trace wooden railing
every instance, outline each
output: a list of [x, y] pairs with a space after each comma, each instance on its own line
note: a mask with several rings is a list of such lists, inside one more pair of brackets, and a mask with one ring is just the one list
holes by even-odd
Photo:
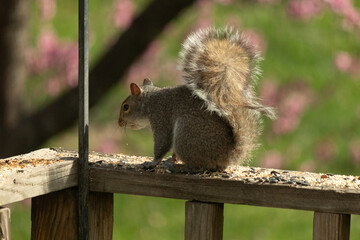
[[[220, 173], [188, 174], [175, 174], [168, 170], [165, 164], [154, 171], [143, 171], [137, 165], [150, 158], [95, 153], [90, 153], [89, 157], [90, 165], [90, 178], [89, 182], [90, 190], [89, 216], [90, 239], [112, 239], [113, 217], [113, 193], [117, 193], [183, 199], [187, 200], [185, 211], [185, 239], [222, 239], [223, 223], [223, 209], [224, 203], [240, 204], [314, 211], [313, 239], [349, 239], [351, 214], [360, 214], [360, 178], [352, 176], [345, 176], [245, 167], [234, 167]], [[0, 160], [0, 206], [32, 197], [32, 207], [31, 218], [32, 222], [31, 239], [77, 239], [77, 233], [77, 161], [78, 157], [77, 152], [68, 151], [59, 149], [42, 149], [31, 153], [6, 159]], [[8, 236], [9, 210], [3, 207], [0, 211], [0, 236]]]

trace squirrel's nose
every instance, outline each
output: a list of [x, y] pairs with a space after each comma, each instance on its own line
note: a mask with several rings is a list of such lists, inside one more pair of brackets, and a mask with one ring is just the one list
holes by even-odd
[[124, 127], [126, 124], [126, 123], [123, 119], [119, 118], [118, 120], [118, 124], [120, 127]]

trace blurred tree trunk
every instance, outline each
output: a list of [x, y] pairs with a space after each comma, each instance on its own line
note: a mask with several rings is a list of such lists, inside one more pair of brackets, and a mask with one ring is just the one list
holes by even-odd
[[18, 122], [23, 109], [22, 100], [23, 88], [26, 75], [25, 62], [25, 53], [27, 41], [27, 35], [29, 16], [29, 0], [4, 0], [1, 2], [0, 13], [0, 132], [4, 132], [6, 129], [13, 128]]
[[[154, 0], [133, 22], [131, 26], [120, 36], [113, 46], [108, 49], [90, 71], [89, 76], [90, 93], [89, 102], [90, 107], [94, 106], [121, 78], [125, 74], [127, 69], [139, 58], [153, 40], [161, 33], [168, 23], [178, 16], [184, 9], [192, 4], [196, 0]], [[3, 128], [0, 132], [0, 158], [23, 153], [39, 148], [48, 139], [76, 123], [78, 116], [78, 101], [77, 96], [78, 88], [75, 88], [62, 95], [47, 106], [38, 110], [32, 114], [21, 118], [10, 128]], [[7, 8], [12, 6], [12, 1], [18, 2], [20, 0], [6, 0], [8, 6], [2, 4], [0, 15], [2, 19], [4, 14], [10, 12]], [[10, 86], [0, 82], [1, 94], [9, 90]], [[0, 29], [3, 31], [9, 28], [6, 25]], [[19, 96], [13, 96], [14, 100], [18, 101]], [[0, 111], [0, 117], [4, 112], [6, 109]], [[11, 102], [11, 108], [13, 108], [15, 102]], [[7, 24], [4, 19], [0, 24]], [[0, 31], [1, 37], [4, 33]]]

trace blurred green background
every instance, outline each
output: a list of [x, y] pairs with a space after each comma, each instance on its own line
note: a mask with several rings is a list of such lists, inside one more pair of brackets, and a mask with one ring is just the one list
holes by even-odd
[[[292, 1], [261, 0], [257, 1], [241, 1], [223, 0], [213, 1], [199, 0], [172, 22], [130, 70], [125, 78], [97, 105], [90, 111], [90, 149], [96, 151], [152, 156], [152, 135], [149, 130], [136, 131], [120, 129], [116, 123], [121, 103], [128, 93], [129, 82], [140, 82], [147, 76], [160, 86], [181, 84], [181, 74], [176, 70], [177, 58], [182, 42], [190, 32], [200, 27], [229, 25], [242, 30], [262, 53], [264, 60], [261, 64], [262, 74], [256, 89], [264, 102], [278, 109], [279, 118], [273, 122], [264, 118], [264, 131], [260, 140], [262, 145], [246, 165], [305, 171], [326, 172], [358, 176], [360, 172], [360, 22], [357, 14], [360, 10], [360, 1], [322, 1], [318, 0]], [[32, 1], [28, 61], [29, 77], [26, 83], [27, 108], [34, 109], [43, 106], [70, 88], [76, 86], [76, 63], [71, 62], [76, 51], [77, 27], [77, 4], [72, 0], [50, 1]], [[114, 239], [184, 239], [184, 201], [179, 200], [123, 195], [115, 195], [115, 208]], [[312, 239], [312, 212], [235, 205], [225, 204], [224, 239]], [[90, 0], [90, 59], [93, 64], [110, 45], [112, 41], [128, 27], [132, 19], [145, 8], [150, 1], [142, 0], [116, 0], [110, 1]], [[11, 230], [13, 239], [30, 239], [30, 201], [11, 205], [12, 215]], [[76, 126], [49, 140], [44, 147], [60, 147], [77, 150], [77, 131]], [[360, 217], [352, 215], [351, 239], [358, 239], [360, 235]], [[52, 63], [48, 51], [63, 62]], [[48, 63], [39, 63], [36, 59], [47, 59]]]

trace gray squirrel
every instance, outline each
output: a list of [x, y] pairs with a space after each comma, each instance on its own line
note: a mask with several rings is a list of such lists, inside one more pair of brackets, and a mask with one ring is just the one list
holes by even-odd
[[132, 82], [130, 86], [131, 94], [123, 101], [118, 122], [119, 126], [137, 129], [148, 127], [152, 128], [154, 143], [154, 160], [143, 164], [145, 168], [155, 168], [172, 147], [174, 157], [179, 158], [188, 169], [196, 171], [219, 171], [234, 163], [238, 163], [250, 158], [251, 152], [257, 145], [256, 140], [261, 132], [261, 114], [275, 119], [275, 114], [273, 108], [262, 105], [254, 92], [254, 85], [259, 72], [258, 68], [259, 56], [254, 48], [243, 35], [231, 28], [216, 29], [212, 27], [194, 32], [184, 41], [180, 56], [179, 65], [184, 74], [183, 79], [185, 84], [180, 86], [160, 88], [153, 85], [149, 79], [144, 79], [142, 87]]

